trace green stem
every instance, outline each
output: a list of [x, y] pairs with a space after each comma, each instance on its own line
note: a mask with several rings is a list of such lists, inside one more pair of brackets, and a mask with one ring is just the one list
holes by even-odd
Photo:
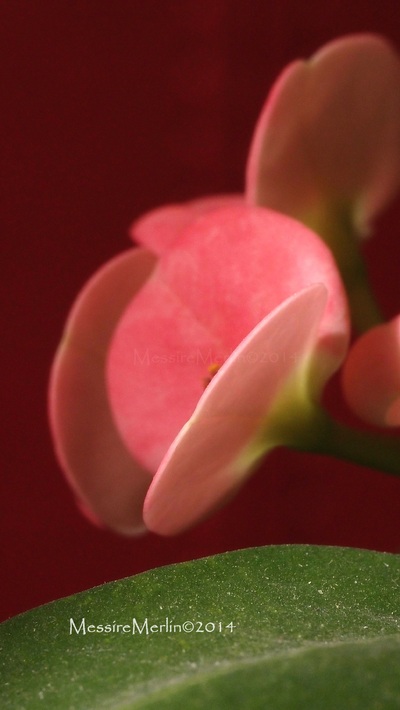
[[347, 291], [352, 321], [356, 330], [360, 334], [383, 322], [383, 318], [372, 291], [363, 258], [358, 245], [359, 240], [352, 232], [350, 227], [344, 224], [343, 233], [335, 245], [334, 253]]
[[334, 457], [394, 475], [400, 476], [400, 440], [392, 437], [379, 434], [369, 431], [363, 431], [349, 427], [333, 419], [323, 409], [315, 409], [308, 422], [306, 430], [302, 427], [302, 432], [298, 432], [299, 436], [295, 436], [291, 448]]
[[322, 237], [333, 253], [342, 277], [347, 292], [353, 325], [359, 334], [363, 333], [384, 320], [371, 288], [363, 258], [360, 249], [361, 237], [357, 232], [352, 220], [352, 214], [350, 206], [343, 204], [336, 204], [326, 208], [320, 212], [309, 217], [304, 221]]

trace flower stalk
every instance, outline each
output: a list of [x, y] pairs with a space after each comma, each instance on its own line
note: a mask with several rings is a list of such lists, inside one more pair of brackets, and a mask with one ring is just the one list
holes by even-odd
[[334, 419], [325, 411], [317, 407], [313, 413], [313, 417], [309, 419], [310, 432], [297, 439], [295, 443], [285, 445], [291, 448], [301, 451], [333, 457], [400, 477], [400, 441], [396, 438], [365, 430], [361, 430], [350, 427]]
[[360, 235], [353, 222], [349, 205], [339, 204], [324, 210], [320, 209], [317, 214], [307, 214], [300, 220], [321, 236], [332, 251], [343, 280], [347, 293], [352, 323], [357, 333], [361, 334], [384, 321], [381, 311], [369, 282], [369, 278], [360, 247]]

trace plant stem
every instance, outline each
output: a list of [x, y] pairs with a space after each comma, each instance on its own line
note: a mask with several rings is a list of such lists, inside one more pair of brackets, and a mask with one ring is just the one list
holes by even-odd
[[352, 322], [357, 332], [361, 334], [384, 321], [381, 312], [371, 288], [360, 247], [361, 238], [353, 224], [351, 206], [341, 203], [326, 206], [319, 212], [302, 220], [320, 235], [331, 250], [341, 274], [348, 296]]
[[321, 409], [314, 410], [313, 421], [308, 422], [311, 427], [307, 435], [293, 443], [293, 448], [300, 450], [334, 457], [352, 462], [369, 468], [373, 468], [393, 475], [400, 476], [400, 440], [388, 435], [384, 435], [369, 431], [363, 431], [349, 427], [333, 419]]

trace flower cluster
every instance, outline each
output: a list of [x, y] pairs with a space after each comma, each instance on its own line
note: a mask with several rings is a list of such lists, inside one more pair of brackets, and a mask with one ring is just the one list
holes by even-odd
[[[343, 363], [344, 392], [350, 406], [361, 417], [376, 424], [400, 425], [400, 317], [389, 324], [377, 324], [377, 312], [360, 264], [358, 241], [370, 228], [371, 221], [393, 195], [400, 181], [400, 61], [386, 41], [370, 34], [336, 39], [307, 61], [295, 61], [281, 75], [272, 90], [257, 125], [249, 153], [245, 194], [210, 197], [184, 204], [161, 207], [137, 220], [131, 231], [136, 246], [109, 262], [88, 282], [73, 306], [53, 367], [50, 386], [50, 418], [57, 456], [86, 515], [126, 535], [149, 529], [161, 534], [175, 534], [196, 522], [235, 491], [269, 450], [281, 444], [316, 451], [330, 427], [319, 403], [326, 382]], [[351, 321], [365, 333], [349, 348]]]

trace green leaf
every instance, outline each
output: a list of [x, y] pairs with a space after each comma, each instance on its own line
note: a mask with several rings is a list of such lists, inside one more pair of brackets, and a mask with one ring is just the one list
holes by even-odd
[[[229, 708], [264, 709], [392, 709], [400, 708], [400, 556], [343, 548], [299, 546], [275, 546], [234, 552], [183, 564], [161, 568], [54, 602], [4, 622], [0, 627], [1, 671], [1, 707], [5, 710], [67, 709], [72, 710], [97, 710]], [[89, 630], [106, 624], [127, 626], [109, 633]]]

